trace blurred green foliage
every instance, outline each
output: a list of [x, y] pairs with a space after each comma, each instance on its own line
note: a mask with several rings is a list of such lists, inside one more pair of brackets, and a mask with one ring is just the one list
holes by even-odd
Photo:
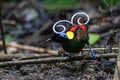
[[14, 40], [14, 36], [13, 36], [10, 34], [6, 34], [5, 36], [5, 40], [6, 42], [10, 42]]
[[105, 5], [106, 8], [111, 7], [115, 5], [116, 5], [120, 4], [120, 0], [102, 0], [104, 5]]
[[63, 9], [72, 9], [74, 6], [79, 0], [46, 0], [44, 1], [45, 5], [45, 9], [49, 11], [53, 11]]

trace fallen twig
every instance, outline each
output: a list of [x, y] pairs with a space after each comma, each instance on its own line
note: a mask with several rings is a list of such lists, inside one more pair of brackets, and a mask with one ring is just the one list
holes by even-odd
[[[120, 48], [119, 48], [117, 56], [115, 69], [114, 76], [113, 80], [120, 80]], [[120, 42], [119, 43], [120, 45]]]
[[[15, 61], [2, 62], [0, 63], [0, 67], [11, 66], [18, 65], [31, 64], [40, 64], [45, 63], [43, 64], [47, 63], [51, 63], [62, 62], [67, 62], [71, 61], [67, 58], [69, 57], [52, 57], [48, 58], [36, 59], [27, 60]], [[116, 55], [118, 54], [115, 53], [111, 53], [113, 54], [101, 54], [97, 55], [99, 54], [96, 55], [96, 59], [100, 59], [101, 57], [104, 58], [116, 58], [117, 56]], [[71, 58], [72, 61], [76, 61], [83, 60], [85, 56], [75, 56]], [[86, 56], [85, 60], [89, 60], [94, 59], [94, 58], [90, 56]]]
[[[51, 54], [58, 55], [58, 51], [54, 50], [48, 49], [37, 47], [25, 45], [14, 43], [6, 43], [6, 46], [15, 47], [21, 49], [29, 50], [42, 53], [47, 53]], [[107, 48], [91, 48], [95, 51], [103, 51]], [[81, 51], [89, 51], [89, 48], [85, 48]], [[118, 48], [112, 48], [112, 50], [118, 50]], [[2, 46], [2, 41], [0, 41], [0, 46]]]
[[[15, 47], [21, 49], [29, 50], [37, 52], [44, 53], [56, 54], [57, 56], [58, 52], [57, 51], [43, 48], [30, 46], [26, 45], [19, 44], [15, 43], [6, 43], [6, 46]], [[2, 46], [2, 41], [0, 41], [0, 45]]]
[[58, 55], [48, 54], [27, 54], [19, 53], [17, 54], [6, 54], [8, 55], [2, 54], [0, 56], [0, 62], [5, 61], [19, 60], [23, 60], [32, 59], [42, 58], [49, 57], [53, 56], [51, 57], [55, 56], [59, 56]]

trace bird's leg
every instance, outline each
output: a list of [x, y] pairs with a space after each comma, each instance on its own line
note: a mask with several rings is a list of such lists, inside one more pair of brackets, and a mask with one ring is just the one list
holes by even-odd
[[72, 65], [74, 64], [72, 59], [72, 55], [69, 53], [67, 53], [67, 55], [68, 59]]
[[95, 54], [93, 50], [89, 44], [88, 42], [87, 45], [90, 50], [91, 54], [91, 55], [94, 59], [95, 57], [96, 59]]
[[69, 53], [65, 53], [67, 52], [64, 50], [62, 50], [58, 52], [58, 55], [61, 56], [67, 56], [70, 61], [72, 57], [73, 56]]
[[69, 53], [67, 53], [67, 56], [70, 61], [71, 61], [72, 57], [73, 56]]

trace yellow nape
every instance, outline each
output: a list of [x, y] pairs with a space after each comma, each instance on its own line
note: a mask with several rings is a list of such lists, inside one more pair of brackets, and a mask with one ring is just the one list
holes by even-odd
[[73, 39], [74, 37], [74, 32], [70, 31], [69, 30], [66, 34], [68, 38], [69, 39]]

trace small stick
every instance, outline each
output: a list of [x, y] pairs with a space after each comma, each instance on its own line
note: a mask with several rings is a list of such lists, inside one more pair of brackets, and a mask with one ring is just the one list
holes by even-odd
[[[113, 80], [120, 80], [120, 48], [118, 50], [118, 52], [116, 62], [115, 70]], [[120, 47], [120, 43], [119, 41], [119, 48]]]
[[0, 56], [0, 62], [5, 61], [17, 60], [21, 60], [34, 59], [42, 58], [49, 57], [57, 56], [59, 55], [47, 54], [27, 54], [20, 53], [16, 54], [6, 54], [8, 55], [2, 54]]
[[[46, 53], [58, 55], [58, 51], [54, 50], [48, 49], [37, 47], [25, 45], [14, 43], [6, 43], [6, 47], [7, 46], [13, 47], [21, 49], [29, 50], [42, 53]], [[107, 48], [91, 48], [95, 51], [103, 51]], [[90, 49], [88, 48], [83, 48], [82, 52], [83, 51], [90, 51]], [[117, 46], [116, 48], [112, 48], [112, 50], [118, 50]], [[0, 41], [0, 45], [2, 46], [2, 41]]]
[[[14, 43], [6, 43], [6, 47], [7, 46], [13, 47], [21, 49], [29, 50], [37, 52], [43, 53], [56, 54], [57, 56], [58, 52], [57, 51], [43, 48], [31, 46], [25, 45]], [[0, 41], [0, 45], [2, 45], [2, 41]]]
[[[67, 58], [69, 57], [49, 57], [51, 58], [46, 58], [36, 59], [26, 60], [16, 61], [12, 61], [2, 62], [0, 63], [0, 67], [11, 66], [19, 65], [32, 64], [41, 64], [44, 63], [42, 64], [48, 63], [52, 63], [63, 62], [67, 62], [71, 61]], [[97, 55], [99, 54], [96, 55], [96, 59], [100, 59], [101, 57], [104, 58], [116, 58], [117, 56], [117, 54], [115, 53], [111, 54], [101, 54]], [[75, 56], [71, 58], [72, 61], [76, 61], [83, 60], [85, 56]], [[86, 56], [86, 58], [84, 59], [89, 60], [94, 60], [94, 58], [90, 56]]]
[[[3, 45], [4, 53], [7, 54], [6, 45], [5, 43], [4, 32], [2, 24], [2, 15], [0, 11], [0, 13], [0, 27], [2, 40], [3, 44], [1, 45]], [[2, 10], [2, 0], [0, 0], [0, 10], [1, 12]]]

